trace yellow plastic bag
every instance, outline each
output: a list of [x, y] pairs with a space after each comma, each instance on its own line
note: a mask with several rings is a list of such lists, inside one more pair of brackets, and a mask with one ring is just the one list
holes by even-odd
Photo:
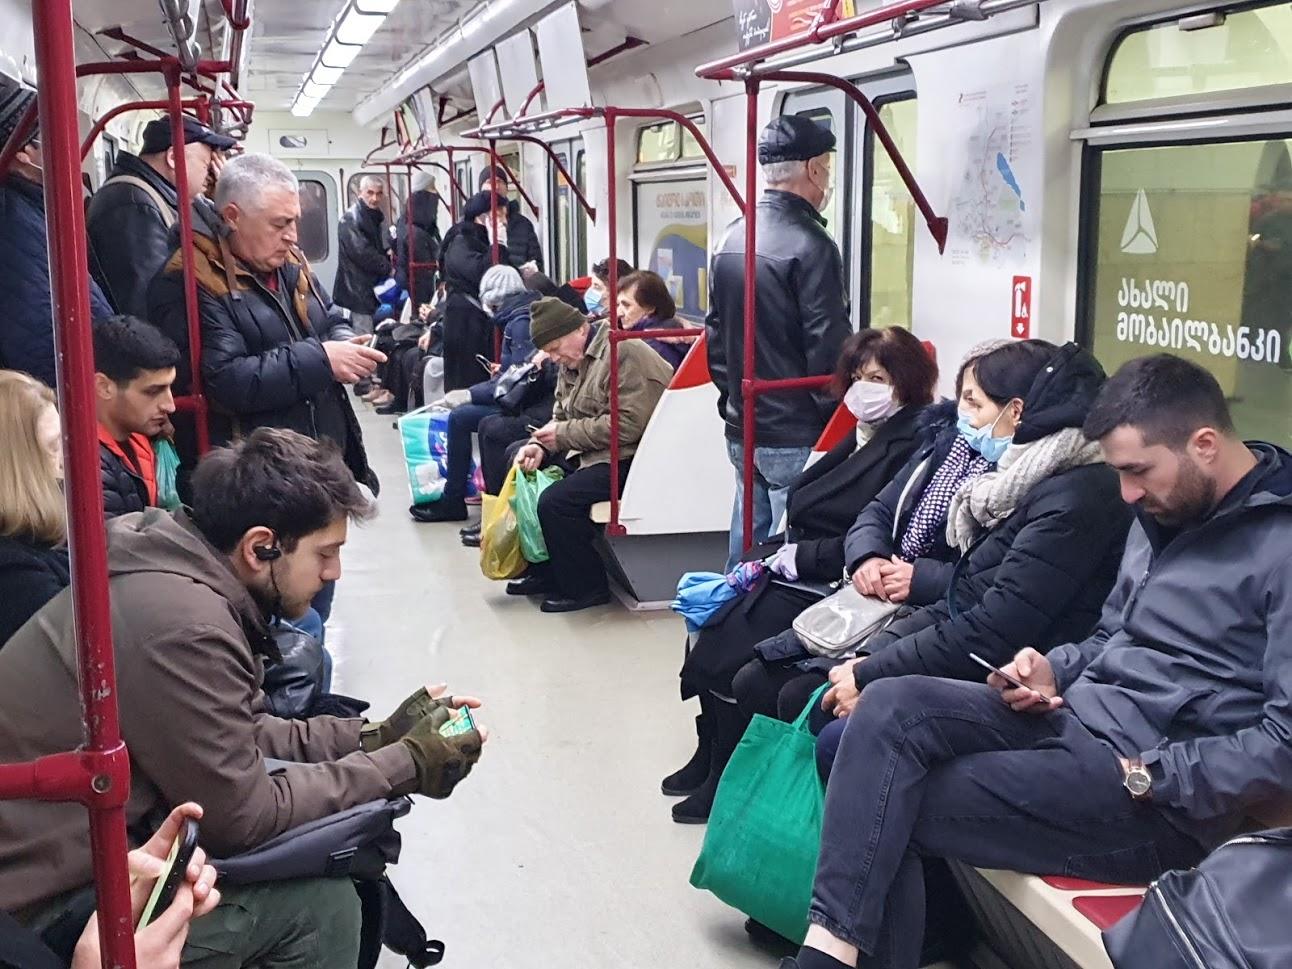
[[513, 466], [509, 471], [499, 495], [495, 497], [486, 495], [482, 499], [481, 556], [481, 569], [485, 577], [496, 580], [515, 579], [525, 571], [527, 564], [522, 552], [517, 518], [512, 508], [516, 487], [517, 469]]

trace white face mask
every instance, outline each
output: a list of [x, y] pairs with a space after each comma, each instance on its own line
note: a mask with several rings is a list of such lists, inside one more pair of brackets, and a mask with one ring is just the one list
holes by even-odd
[[844, 404], [859, 421], [867, 423], [875, 423], [883, 420], [892, 415], [899, 407], [893, 395], [893, 387], [888, 384], [864, 380], [858, 380], [853, 383], [844, 397]]

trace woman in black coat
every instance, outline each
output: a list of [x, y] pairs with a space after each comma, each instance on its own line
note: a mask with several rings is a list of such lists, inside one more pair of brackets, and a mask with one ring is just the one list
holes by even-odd
[[794, 617], [843, 575], [845, 534], [857, 514], [907, 461], [920, 440], [920, 415], [932, 398], [938, 369], [920, 342], [905, 329], [862, 330], [845, 341], [832, 386], [858, 419], [858, 429], [800, 475], [790, 489], [787, 507], [788, 532], [751, 551], [747, 559], [772, 558], [772, 570], [750, 594], [736, 601], [699, 633], [681, 671], [683, 700], [699, 695], [702, 712], [697, 719], [698, 749], [689, 764], [663, 781], [662, 790], [669, 795], [691, 794], [699, 799], [675, 805], [674, 818], [682, 821], [693, 807], [711, 799], [707, 788], [715, 787], [725, 756], [714, 775], [712, 750], [716, 719], [726, 716], [731, 705], [715, 698], [732, 696], [732, 677], [751, 657], [754, 643], [788, 628]]

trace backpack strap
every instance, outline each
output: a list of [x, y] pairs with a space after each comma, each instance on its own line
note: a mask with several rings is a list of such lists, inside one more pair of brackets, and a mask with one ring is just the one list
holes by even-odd
[[127, 174], [115, 175], [106, 181], [103, 187], [114, 184], [125, 184], [139, 189], [149, 196], [159, 211], [166, 228], [170, 229], [176, 222], [176, 218], [170, 207], [162, 197], [156, 188], [140, 177]]

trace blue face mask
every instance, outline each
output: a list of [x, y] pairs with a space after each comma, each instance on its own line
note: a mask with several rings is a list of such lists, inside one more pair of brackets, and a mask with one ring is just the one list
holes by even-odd
[[597, 289], [591, 287], [585, 292], [584, 299], [585, 306], [589, 313], [599, 313], [603, 307], [603, 298], [601, 292]]
[[1004, 412], [991, 424], [978, 429], [973, 427], [968, 416], [960, 412], [957, 427], [960, 434], [966, 440], [970, 447], [992, 464], [997, 464], [1013, 440], [1013, 436], [999, 438], [991, 436], [995, 426]]

